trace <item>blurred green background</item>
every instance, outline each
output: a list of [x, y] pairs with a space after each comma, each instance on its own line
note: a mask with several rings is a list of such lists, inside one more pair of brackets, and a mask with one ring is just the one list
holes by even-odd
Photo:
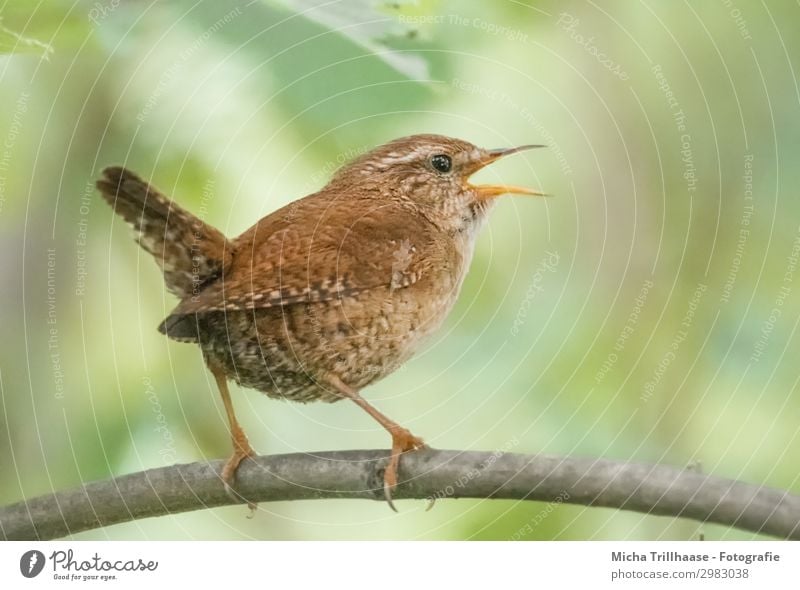
[[[799, 446], [800, 198], [800, 95], [795, 67], [800, 60], [799, 6], [788, 2], [516, 2], [232, 1], [200, 2], [14, 0], [0, 4], [0, 318], [3, 336], [0, 346], [0, 504], [169, 463], [228, 457], [230, 445], [222, 406], [196, 347], [167, 341], [154, 328], [177, 302], [165, 290], [157, 268], [92, 189], [103, 166], [125, 163], [227, 235], [237, 235], [261, 216], [321, 186], [343, 160], [394, 137], [422, 131], [454, 135], [487, 147], [546, 142], [550, 148], [516, 156], [480, 173], [482, 179], [537, 186], [555, 197], [541, 200], [505, 198], [491, 215], [457, 308], [425, 352], [365, 393], [370, 401], [436, 447], [579, 455], [687, 466], [700, 462], [705, 472], [799, 492]], [[80, 539], [689, 539], [751, 539], [754, 535], [712, 525], [603, 509], [525, 502], [449, 500], [424, 513], [425, 502], [399, 501], [399, 516], [378, 502], [332, 501], [262, 504], [253, 520], [238, 506], [152, 519], [76, 535]], [[234, 403], [255, 448], [263, 453], [387, 447], [387, 434], [352, 404], [289, 405], [234, 387]]]

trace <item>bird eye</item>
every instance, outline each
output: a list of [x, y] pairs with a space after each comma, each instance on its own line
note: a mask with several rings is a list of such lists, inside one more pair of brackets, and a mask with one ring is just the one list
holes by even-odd
[[430, 162], [433, 168], [437, 171], [441, 173], [446, 173], [450, 171], [452, 167], [452, 159], [448, 156], [444, 154], [437, 154], [432, 156]]

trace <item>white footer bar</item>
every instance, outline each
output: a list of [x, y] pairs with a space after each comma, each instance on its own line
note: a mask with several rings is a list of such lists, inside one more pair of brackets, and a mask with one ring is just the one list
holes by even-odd
[[800, 543], [774, 542], [436, 542], [8, 542], [0, 544], [0, 588], [128, 588], [167, 587], [181, 590], [181, 584], [222, 590], [264, 588], [301, 588], [393, 590], [416, 588], [480, 589], [581, 587], [586, 588], [747, 588], [800, 589]]

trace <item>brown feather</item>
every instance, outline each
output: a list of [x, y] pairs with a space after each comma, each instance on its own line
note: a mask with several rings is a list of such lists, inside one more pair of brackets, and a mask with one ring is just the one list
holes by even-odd
[[221, 276], [232, 260], [232, 247], [222, 233], [174, 203], [133, 173], [121, 167], [108, 167], [103, 172], [103, 176], [96, 184], [103, 197], [135, 230], [137, 242], [154, 257], [163, 272], [167, 288], [181, 299], [196, 295], [211, 282]]
[[380, 287], [404, 288], [414, 283], [422, 277], [429, 262], [417, 255], [419, 251], [427, 251], [432, 241], [432, 226], [422, 217], [391, 203], [376, 206], [375, 200], [364, 200], [360, 218], [350, 219], [347, 225], [332, 223], [330, 219], [340, 219], [344, 208], [352, 209], [353, 200], [331, 199], [328, 194], [317, 193], [279, 210], [264, 218], [233, 242], [235, 254], [229, 271], [197, 296], [183, 301], [173, 312], [172, 316], [224, 311], [260, 309], [297, 303], [326, 301], [356, 294]]

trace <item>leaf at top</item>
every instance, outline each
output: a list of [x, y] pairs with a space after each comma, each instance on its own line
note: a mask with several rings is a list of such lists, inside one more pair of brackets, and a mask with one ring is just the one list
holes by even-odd
[[397, 52], [390, 49], [385, 43], [386, 39], [404, 37], [411, 29], [380, 8], [390, 7], [396, 11], [402, 10], [404, 4], [409, 4], [408, 0], [390, 3], [378, 0], [273, 0], [306, 18], [315, 22], [346, 37], [355, 44], [372, 53], [405, 77], [414, 80], [429, 80], [428, 63], [419, 55], [408, 52]]

